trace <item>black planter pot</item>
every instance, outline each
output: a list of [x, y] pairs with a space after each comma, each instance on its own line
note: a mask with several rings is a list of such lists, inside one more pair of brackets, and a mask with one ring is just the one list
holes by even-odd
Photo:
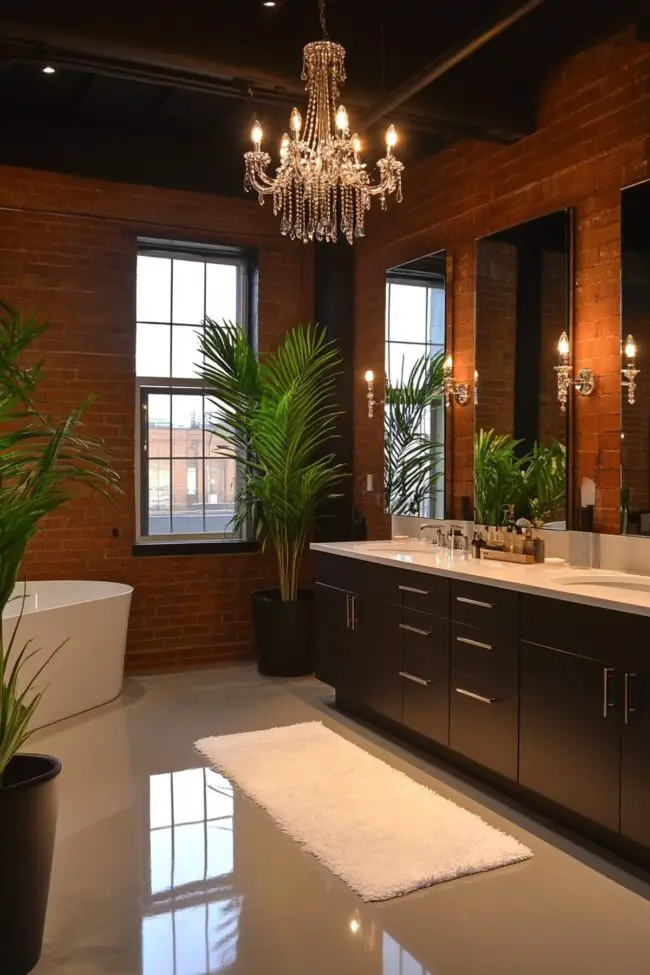
[[62, 766], [57, 759], [43, 755], [17, 755], [8, 763], [0, 789], [0, 974], [5, 975], [27, 975], [38, 963], [41, 953], [49, 889], [57, 816], [57, 778]]
[[255, 591], [251, 594], [254, 637], [257, 650], [258, 670], [262, 675], [287, 677], [307, 675], [313, 673], [314, 655], [313, 590], [300, 590], [296, 601], [282, 602], [278, 588]]

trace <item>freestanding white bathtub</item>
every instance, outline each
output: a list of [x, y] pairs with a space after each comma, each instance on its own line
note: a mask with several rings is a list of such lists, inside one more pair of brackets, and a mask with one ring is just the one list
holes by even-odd
[[6, 648], [17, 625], [25, 592], [24, 611], [9, 660], [12, 661], [27, 641], [31, 641], [29, 651], [40, 650], [24, 665], [20, 683], [23, 688], [58, 645], [66, 641], [40, 674], [34, 686], [47, 689], [33, 718], [32, 729], [36, 729], [111, 701], [121, 693], [132, 587], [115, 583], [84, 581], [38, 581], [16, 587], [2, 619], [3, 642]]

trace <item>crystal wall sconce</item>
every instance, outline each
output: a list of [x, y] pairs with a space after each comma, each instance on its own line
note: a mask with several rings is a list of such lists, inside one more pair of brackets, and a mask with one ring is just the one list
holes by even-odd
[[443, 366], [443, 386], [445, 405], [448, 409], [451, 405], [452, 397], [461, 406], [466, 405], [470, 399], [470, 384], [466, 383], [456, 383], [453, 378], [453, 360], [451, 355], [448, 355], [444, 361]]
[[630, 333], [627, 337], [623, 350], [626, 361], [626, 365], [622, 369], [622, 387], [627, 389], [627, 401], [629, 405], [635, 405], [636, 379], [640, 372], [635, 366], [635, 361], [637, 349], [633, 336]]
[[367, 392], [366, 396], [367, 400], [367, 412], [368, 418], [373, 418], [374, 416], [375, 407], [382, 406], [384, 401], [378, 401], [375, 399], [374, 388], [374, 372], [371, 370], [367, 370], [364, 377], [367, 385]]
[[566, 413], [569, 390], [573, 387], [581, 395], [591, 395], [595, 388], [596, 381], [592, 370], [588, 368], [581, 368], [573, 377], [573, 368], [570, 362], [570, 345], [568, 336], [566, 332], [562, 332], [558, 344], [559, 364], [554, 367], [557, 375], [557, 396], [562, 413]]

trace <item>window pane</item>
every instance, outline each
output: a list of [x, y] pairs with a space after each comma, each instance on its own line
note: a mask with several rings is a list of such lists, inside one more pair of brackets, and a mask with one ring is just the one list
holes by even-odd
[[147, 398], [148, 433], [148, 455], [150, 460], [170, 456], [170, 428], [171, 418], [170, 414], [171, 404], [171, 396], [167, 394], [149, 394]]
[[444, 288], [430, 288], [429, 293], [429, 332], [428, 341], [432, 344], [442, 347], [445, 345], [445, 292]]
[[171, 889], [172, 883], [172, 828], [154, 829], [150, 834], [150, 886], [152, 895]]
[[174, 821], [176, 825], [204, 820], [205, 814], [204, 785], [204, 773], [202, 768], [185, 770], [173, 773], [172, 777], [173, 783]]
[[198, 328], [187, 326], [173, 326], [172, 333], [172, 358], [171, 373], [174, 378], [195, 378], [200, 375], [197, 368], [202, 359], [199, 347], [199, 338], [200, 334]]
[[206, 870], [205, 829], [205, 824], [202, 822], [197, 824], [180, 826], [174, 829], [174, 848], [175, 852], [173, 868], [173, 887], [176, 888], [205, 879]]
[[169, 322], [171, 311], [171, 259], [162, 257], [154, 257], [139, 255], [137, 261], [136, 320], [147, 322]]
[[176, 943], [175, 947], [176, 963], [175, 975], [205, 975], [208, 971], [208, 950], [206, 942], [207, 936], [207, 904], [202, 904], [195, 906], [175, 911], [175, 927]]
[[171, 775], [167, 773], [150, 776], [150, 828], [155, 829], [162, 826], [168, 826], [172, 824], [171, 803]]
[[142, 918], [142, 975], [175, 975], [173, 926], [172, 913]]
[[136, 327], [136, 375], [143, 377], [159, 377], [168, 378], [170, 374], [170, 325], [140, 323]]
[[175, 394], [172, 398], [172, 453], [174, 457], [201, 457], [203, 453], [203, 432], [202, 427], [203, 399], [202, 395]]
[[427, 338], [426, 330], [427, 318], [427, 288], [422, 286], [395, 284], [390, 284], [389, 291], [389, 304], [388, 339], [393, 342], [412, 342], [425, 343]]
[[234, 864], [233, 851], [233, 820], [229, 818], [224, 820], [214, 820], [207, 823], [207, 878], [213, 878], [224, 876], [232, 873]]
[[238, 270], [237, 266], [211, 263], [206, 263], [206, 316], [216, 321], [227, 320], [237, 323], [239, 317], [237, 304], [238, 280]]
[[215, 973], [229, 970], [236, 964], [239, 929], [239, 918], [241, 911], [241, 898], [230, 897], [226, 900], [214, 902], [207, 904], [209, 923], [209, 971]]
[[209, 768], [206, 772], [206, 798], [207, 818], [212, 819], [220, 817], [233, 815], [233, 788], [229, 781], [224, 777]]
[[387, 344], [387, 366], [389, 377], [393, 385], [398, 384], [407, 379], [410, 372], [417, 360], [421, 358], [427, 350], [425, 345], [411, 345], [392, 342]]
[[204, 532], [203, 505], [203, 461], [200, 457], [195, 459], [189, 458], [172, 460], [172, 478], [173, 482], [172, 501], [172, 532], [179, 534], [191, 534]]
[[148, 499], [149, 517], [149, 534], [166, 533], [171, 532], [171, 472], [169, 460], [154, 459], [149, 461], [149, 495]]
[[192, 324], [196, 325], [202, 322], [204, 315], [204, 290], [205, 266], [203, 262], [197, 261], [188, 261], [175, 259], [173, 263], [173, 291], [172, 322], [177, 323]]

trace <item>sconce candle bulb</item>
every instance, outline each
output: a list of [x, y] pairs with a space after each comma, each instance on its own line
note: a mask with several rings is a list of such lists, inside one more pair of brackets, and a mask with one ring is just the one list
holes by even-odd
[[446, 408], [450, 408], [452, 398], [455, 398], [459, 405], [465, 405], [469, 402], [470, 386], [468, 383], [456, 383], [453, 378], [453, 358], [451, 354], [448, 354], [443, 363], [443, 389]]
[[623, 379], [621, 385], [627, 389], [627, 400], [629, 405], [635, 405], [636, 379], [640, 372], [636, 367], [635, 362], [637, 351], [636, 343], [632, 335], [628, 333], [624, 348], [624, 354], [626, 359], [626, 363], [622, 370]]
[[382, 405], [375, 400], [374, 391], [374, 372], [371, 370], [366, 370], [364, 377], [367, 387], [367, 392], [366, 396], [367, 400], [367, 409], [369, 418], [374, 418], [374, 409], [376, 405]]
[[557, 396], [562, 414], [566, 412], [569, 390], [573, 386], [580, 395], [590, 395], [595, 387], [595, 378], [592, 370], [588, 368], [581, 368], [573, 378], [573, 368], [570, 362], [570, 344], [568, 334], [563, 330], [558, 342], [558, 347], [559, 364], [554, 367], [557, 377]]

